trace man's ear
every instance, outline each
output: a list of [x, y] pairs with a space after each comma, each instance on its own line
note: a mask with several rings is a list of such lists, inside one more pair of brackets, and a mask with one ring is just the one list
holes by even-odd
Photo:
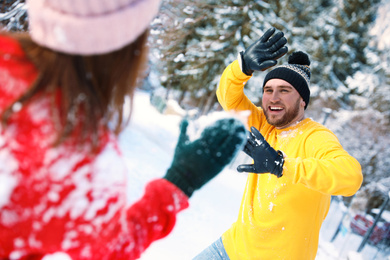
[[301, 101], [301, 106], [304, 107], [306, 106], [306, 104], [304, 100], [302, 98]]

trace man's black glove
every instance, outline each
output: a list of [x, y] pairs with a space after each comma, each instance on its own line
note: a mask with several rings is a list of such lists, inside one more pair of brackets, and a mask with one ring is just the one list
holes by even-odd
[[279, 151], [275, 151], [268, 143], [257, 129], [252, 126], [249, 135], [247, 142], [244, 148], [244, 152], [248, 155], [254, 160], [254, 164], [246, 164], [240, 165], [236, 168], [239, 172], [262, 173], [270, 173], [275, 175], [281, 178], [283, 170], [284, 160], [283, 152]]
[[255, 71], [263, 71], [277, 64], [276, 60], [286, 54], [288, 50], [287, 46], [283, 46], [287, 43], [287, 39], [284, 36], [283, 32], [279, 32], [275, 34], [271, 39], [270, 37], [275, 33], [275, 28], [271, 28], [266, 31], [262, 37], [255, 42], [243, 52], [240, 52], [240, 60], [242, 72], [249, 76]]
[[181, 131], [175, 151], [173, 161], [164, 178], [174, 184], [184, 192], [189, 198], [193, 192], [201, 187], [220, 172], [234, 157], [239, 150], [241, 150], [246, 140], [246, 131], [244, 126], [239, 120], [231, 118], [227, 118], [216, 121], [213, 125], [206, 128], [202, 133], [200, 138], [192, 142], [186, 133], [188, 124], [188, 120], [184, 120], [181, 124]]

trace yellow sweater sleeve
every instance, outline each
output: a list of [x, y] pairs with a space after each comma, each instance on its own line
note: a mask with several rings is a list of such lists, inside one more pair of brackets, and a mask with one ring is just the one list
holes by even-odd
[[326, 194], [334, 195], [351, 196], [356, 193], [362, 184], [363, 178], [361, 167], [358, 161], [350, 155], [343, 149], [336, 136], [328, 130], [321, 130], [313, 132], [305, 139], [305, 146], [304, 150], [306, 154], [304, 157], [290, 158], [286, 158], [284, 166], [284, 175], [292, 179], [293, 184], [299, 183], [309, 188], [320, 192]]
[[224, 110], [227, 111], [233, 110], [240, 111], [250, 111], [251, 115], [248, 119], [248, 125], [250, 126], [254, 125], [259, 128], [259, 121], [261, 117], [261, 111], [262, 109], [253, 104], [249, 99], [244, 93], [244, 87], [246, 83], [252, 76], [248, 76], [241, 71], [238, 61], [236, 60], [229, 65], [224, 71], [221, 77], [219, 85], [216, 94], [219, 102]]

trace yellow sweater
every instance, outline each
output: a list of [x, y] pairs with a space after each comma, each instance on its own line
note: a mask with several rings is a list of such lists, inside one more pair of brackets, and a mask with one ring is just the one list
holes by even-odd
[[343, 149], [335, 135], [329, 130], [320, 124], [308, 118], [290, 127], [280, 130], [267, 123], [261, 108], [257, 107], [245, 96], [243, 91], [245, 82], [250, 78], [241, 72], [237, 60], [226, 68], [222, 76], [217, 93], [218, 100], [225, 110], [251, 110], [251, 115], [248, 120], [248, 125], [256, 127], [275, 150], [282, 150], [286, 155], [282, 178], [278, 178], [271, 174], [249, 174], [237, 221], [222, 236], [224, 246], [231, 260], [241, 259], [246, 260], [252, 259], [271, 260], [279, 259], [298, 260], [315, 259], [318, 246], [319, 231], [329, 209], [331, 195], [352, 196], [360, 187], [363, 179], [360, 164]]

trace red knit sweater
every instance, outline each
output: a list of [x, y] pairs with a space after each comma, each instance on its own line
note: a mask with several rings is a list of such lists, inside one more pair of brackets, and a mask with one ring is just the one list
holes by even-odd
[[[73, 259], [136, 259], [155, 240], [166, 236], [173, 228], [177, 213], [188, 206], [188, 198], [174, 185], [163, 179], [158, 179], [149, 183], [142, 198], [130, 207], [126, 203], [126, 168], [114, 135], [109, 132], [102, 133], [101, 146], [97, 155], [92, 155], [82, 149], [76, 149], [76, 142], [71, 138], [56, 148], [51, 145], [57, 136], [52, 118], [49, 98], [40, 94], [21, 107], [18, 103], [13, 108], [14, 112], [6, 127], [0, 127], [0, 259], [40, 259], [47, 255], [60, 252], [67, 254]], [[28, 60], [18, 42], [5, 36], [0, 36], [0, 114], [27, 90], [37, 75], [37, 71], [33, 64]]]

